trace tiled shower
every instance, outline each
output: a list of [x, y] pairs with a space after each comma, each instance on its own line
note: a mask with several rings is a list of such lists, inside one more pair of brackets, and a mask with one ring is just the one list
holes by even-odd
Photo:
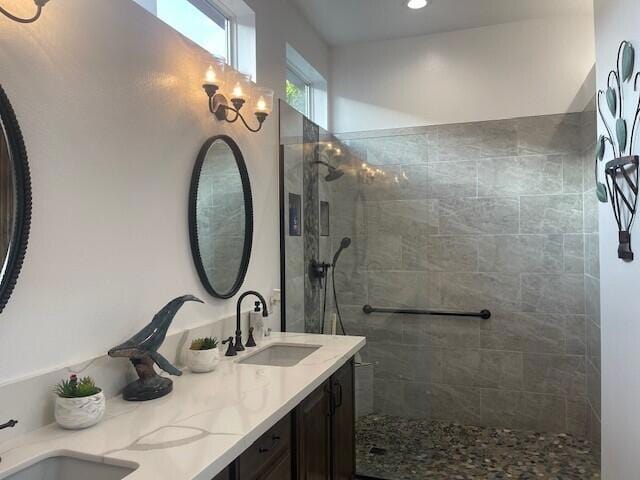
[[[315, 230], [303, 229], [301, 239], [284, 235], [286, 302], [289, 320], [304, 309], [305, 323], [287, 320], [287, 329], [319, 332], [324, 290], [309, 281], [306, 265], [312, 255], [328, 261], [344, 236], [353, 239], [335, 271], [338, 299], [347, 334], [367, 336], [367, 345], [357, 366], [357, 409], [364, 429], [384, 430], [390, 423], [401, 424], [409, 431], [414, 420], [442, 425], [459, 425], [498, 430], [568, 435], [577, 451], [589, 453], [574, 466], [588, 478], [596, 478], [600, 430], [599, 294], [597, 202], [593, 186], [595, 115], [592, 105], [582, 113], [325, 136], [318, 130], [319, 148], [311, 148], [310, 139], [285, 145], [291, 155], [284, 155], [285, 212], [289, 212], [288, 194], [299, 188], [303, 201], [330, 203], [330, 235], [322, 238]], [[412, 478], [384, 465], [394, 445], [374, 443], [395, 435], [359, 435], [359, 462], [370, 470], [359, 472], [378, 478]], [[465, 311], [491, 310], [491, 319], [417, 315], [363, 313], [366, 303], [377, 307]], [[346, 173], [340, 179], [326, 183], [324, 166], [309, 168], [329, 143], [333, 145], [328, 162]], [[319, 222], [317, 210], [302, 206], [306, 224]], [[428, 464], [429, 452], [415, 451], [416, 463]], [[328, 294], [327, 319], [335, 309]]]

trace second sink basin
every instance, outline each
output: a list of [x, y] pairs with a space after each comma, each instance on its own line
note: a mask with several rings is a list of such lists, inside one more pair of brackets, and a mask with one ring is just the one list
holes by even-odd
[[12, 474], [0, 478], [8, 480], [121, 480], [134, 471], [136, 467], [120, 465], [105, 463], [104, 459], [94, 458], [87, 455], [71, 454], [65, 452], [44, 458]]
[[307, 357], [320, 348], [319, 345], [280, 344], [279, 344], [275, 344], [269, 346], [264, 349], [249, 355], [238, 362], [240, 364], [263, 365], [267, 366], [290, 367], [297, 365], [302, 360]]

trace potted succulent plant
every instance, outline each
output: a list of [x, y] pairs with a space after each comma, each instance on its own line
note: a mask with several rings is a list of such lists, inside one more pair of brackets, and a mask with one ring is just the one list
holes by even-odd
[[90, 427], [98, 423], [104, 415], [106, 404], [104, 394], [101, 389], [96, 386], [94, 380], [90, 377], [85, 377], [80, 379], [73, 373], [68, 380], [61, 381], [55, 388], [56, 395], [54, 412], [56, 421], [62, 428], [69, 429], [82, 429]]
[[215, 369], [220, 360], [220, 357], [218, 349], [218, 340], [214, 337], [206, 337], [204, 338], [198, 338], [192, 341], [188, 354], [187, 362], [191, 371], [195, 373], [204, 373], [212, 371]]

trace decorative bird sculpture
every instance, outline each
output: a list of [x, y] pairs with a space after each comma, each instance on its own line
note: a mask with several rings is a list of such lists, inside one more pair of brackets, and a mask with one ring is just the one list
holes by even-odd
[[128, 357], [140, 378], [126, 386], [123, 392], [123, 399], [130, 401], [144, 401], [162, 397], [171, 392], [174, 384], [171, 379], [159, 376], [154, 369], [154, 364], [171, 375], [179, 376], [183, 373], [157, 351], [164, 342], [169, 327], [178, 311], [185, 302], [191, 301], [205, 303], [193, 295], [185, 295], [172, 300], [154, 316], [151, 322], [127, 341], [109, 350], [108, 355], [112, 357]]

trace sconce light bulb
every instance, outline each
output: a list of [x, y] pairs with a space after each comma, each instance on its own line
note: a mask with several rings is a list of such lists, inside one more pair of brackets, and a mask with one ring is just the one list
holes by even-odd
[[337, 155], [341, 155], [341, 153], [342, 153], [340, 148], [336, 148], [335, 150], [335, 154]]
[[237, 82], [232, 91], [232, 98], [242, 98], [243, 96], [243, 91], [241, 85], [238, 83]]
[[367, 167], [366, 163], [362, 163], [362, 167], [363, 169], [366, 168], [367, 168]]
[[266, 111], [266, 107], [267, 107], [265, 99], [261, 96], [258, 101], [256, 106], [257, 110], [261, 112]]

